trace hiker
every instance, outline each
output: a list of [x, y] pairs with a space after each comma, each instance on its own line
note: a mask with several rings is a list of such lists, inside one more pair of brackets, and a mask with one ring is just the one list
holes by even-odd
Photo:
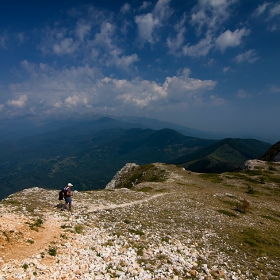
[[[71, 191], [71, 187], [74, 186], [70, 183], [68, 183], [66, 187], [64, 187], [63, 191], [64, 191], [65, 207], [66, 210], [68, 208], [70, 212], [72, 209], [72, 197], [73, 193]], [[69, 204], [69, 209], [68, 207]]]

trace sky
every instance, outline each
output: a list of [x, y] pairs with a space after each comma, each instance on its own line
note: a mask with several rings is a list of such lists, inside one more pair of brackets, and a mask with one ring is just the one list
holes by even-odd
[[0, 119], [30, 114], [40, 116], [50, 116], [92, 112], [119, 116], [123, 115], [147, 117], [176, 123], [200, 130], [225, 132], [230, 136], [244, 135], [280, 139], [280, 1], [252, 0], [155, 0], [149, 1], [95, 0], [46, 0], [11, 0], [0, 2]]

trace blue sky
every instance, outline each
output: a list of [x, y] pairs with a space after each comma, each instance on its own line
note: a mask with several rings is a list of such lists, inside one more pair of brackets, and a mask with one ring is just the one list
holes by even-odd
[[108, 0], [96, 1], [10, 0], [0, 4], [0, 118], [31, 114], [43, 116], [61, 114], [93, 112], [114, 115], [129, 115], [155, 118], [206, 131], [222, 131], [231, 136], [245, 135], [271, 138], [280, 140], [279, 122], [280, 118], [280, 1], [246, 0], [189, 0], [126, 1]]

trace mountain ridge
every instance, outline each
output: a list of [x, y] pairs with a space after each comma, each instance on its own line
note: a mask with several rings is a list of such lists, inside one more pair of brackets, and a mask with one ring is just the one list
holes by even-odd
[[[0, 239], [1, 243], [0, 258], [0, 277], [9, 279], [50, 279], [54, 276], [58, 279], [155, 279], [178, 280], [198, 278], [203, 279], [267, 279], [279, 275], [280, 271], [278, 264], [280, 259], [279, 229], [280, 215], [279, 209], [280, 173], [280, 163], [262, 162], [262, 165], [251, 165], [250, 170], [240, 172], [219, 174], [200, 174], [189, 171], [177, 166], [158, 163], [138, 167], [127, 172], [118, 189], [93, 191], [76, 191], [74, 184], [73, 212], [61, 211], [62, 207], [58, 200], [58, 191], [39, 188], [30, 188], [11, 195], [0, 202]], [[130, 188], [123, 188], [123, 184], [129, 180], [133, 180]]]
[[[1, 155], [0, 172], [0, 181], [2, 189], [1, 197], [20, 189], [32, 186], [38, 186], [46, 188], [52, 188], [63, 184], [64, 180], [71, 180], [82, 190], [97, 189], [104, 188], [111, 178], [122, 166], [128, 162], [135, 162], [138, 164], [146, 164], [152, 162], [169, 162], [174, 159], [199, 151], [217, 142], [216, 140], [209, 140], [185, 136], [171, 129], [156, 130], [137, 128], [130, 129], [120, 128], [116, 128], [98, 131], [91, 131], [87, 129], [80, 129], [86, 133], [79, 133], [74, 130], [68, 131], [68, 134], [60, 131], [30, 136], [17, 140], [1, 142], [0, 151]], [[270, 145], [266, 143], [261, 151], [257, 150], [256, 154], [251, 154], [250, 159], [258, 157], [265, 152]], [[218, 165], [216, 169], [214, 164], [213, 170], [218, 171], [229, 171], [229, 167], [225, 169]], [[238, 160], [240, 165], [248, 158], [245, 156]], [[258, 147], [263, 142], [256, 141], [251, 142]], [[109, 120], [102, 120], [107, 124]]]

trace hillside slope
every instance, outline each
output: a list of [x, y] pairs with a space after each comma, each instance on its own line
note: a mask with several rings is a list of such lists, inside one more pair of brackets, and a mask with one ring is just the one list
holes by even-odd
[[279, 226], [280, 222], [280, 164], [263, 162], [262, 167], [241, 172], [218, 174], [197, 174], [172, 165], [156, 164], [141, 166], [123, 176], [123, 182], [133, 182], [131, 189], [123, 189], [78, 192], [74, 192], [74, 212], [61, 211], [57, 198], [59, 191], [36, 188], [27, 189], [12, 195], [0, 202], [0, 279], [152, 279], [180, 280], [187, 279], [278, 279], [280, 274], [279, 262], [280, 258]]
[[260, 160], [269, 161], [273, 161], [280, 162], [280, 141], [271, 146], [267, 152], [259, 158]]
[[[1, 188], [0, 199], [14, 192], [33, 186], [39, 186], [45, 188], [62, 188], [67, 180], [72, 181], [79, 190], [88, 190], [104, 188], [117, 171], [127, 162], [135, 162], [139, 164], [144, 164], [152, 162], [165, 162], [182, 155], [187, 154], [200, 149], [214, 142], [214, 140], [207, 140], [189, 137], [183, 135], [173, 130], [167, 129], [160, 130], [142, 129], [127, 129], [116, 128], [95, 132], [83, 129], [88, 134], [82, 134], [78, 131], [67, 132], [48, 133], [24, 138], [20, 140], [3, 142], [0, 146], [1, 161], [0, 164], [0, 182]], [[109, 120], [103, 120], [107, 125]], [[118, 122], [112, 122], [117, 126]], [[112, 125], [111, 119], [109, 122]]]
[[270, 148], [270, 144], [258, 140], [252, 139], [237, 139], [227, 138], [216, 142], [204, 148], [199, 151], [192, 153], [171, 161], [171, 163], [178, 164], [189, 170], [196, 172], [210, 172], [208, 173], [217, 172], [227, 172], [232, 171], [240, 167], [246, 160], [259, 158], [262, 155]]

